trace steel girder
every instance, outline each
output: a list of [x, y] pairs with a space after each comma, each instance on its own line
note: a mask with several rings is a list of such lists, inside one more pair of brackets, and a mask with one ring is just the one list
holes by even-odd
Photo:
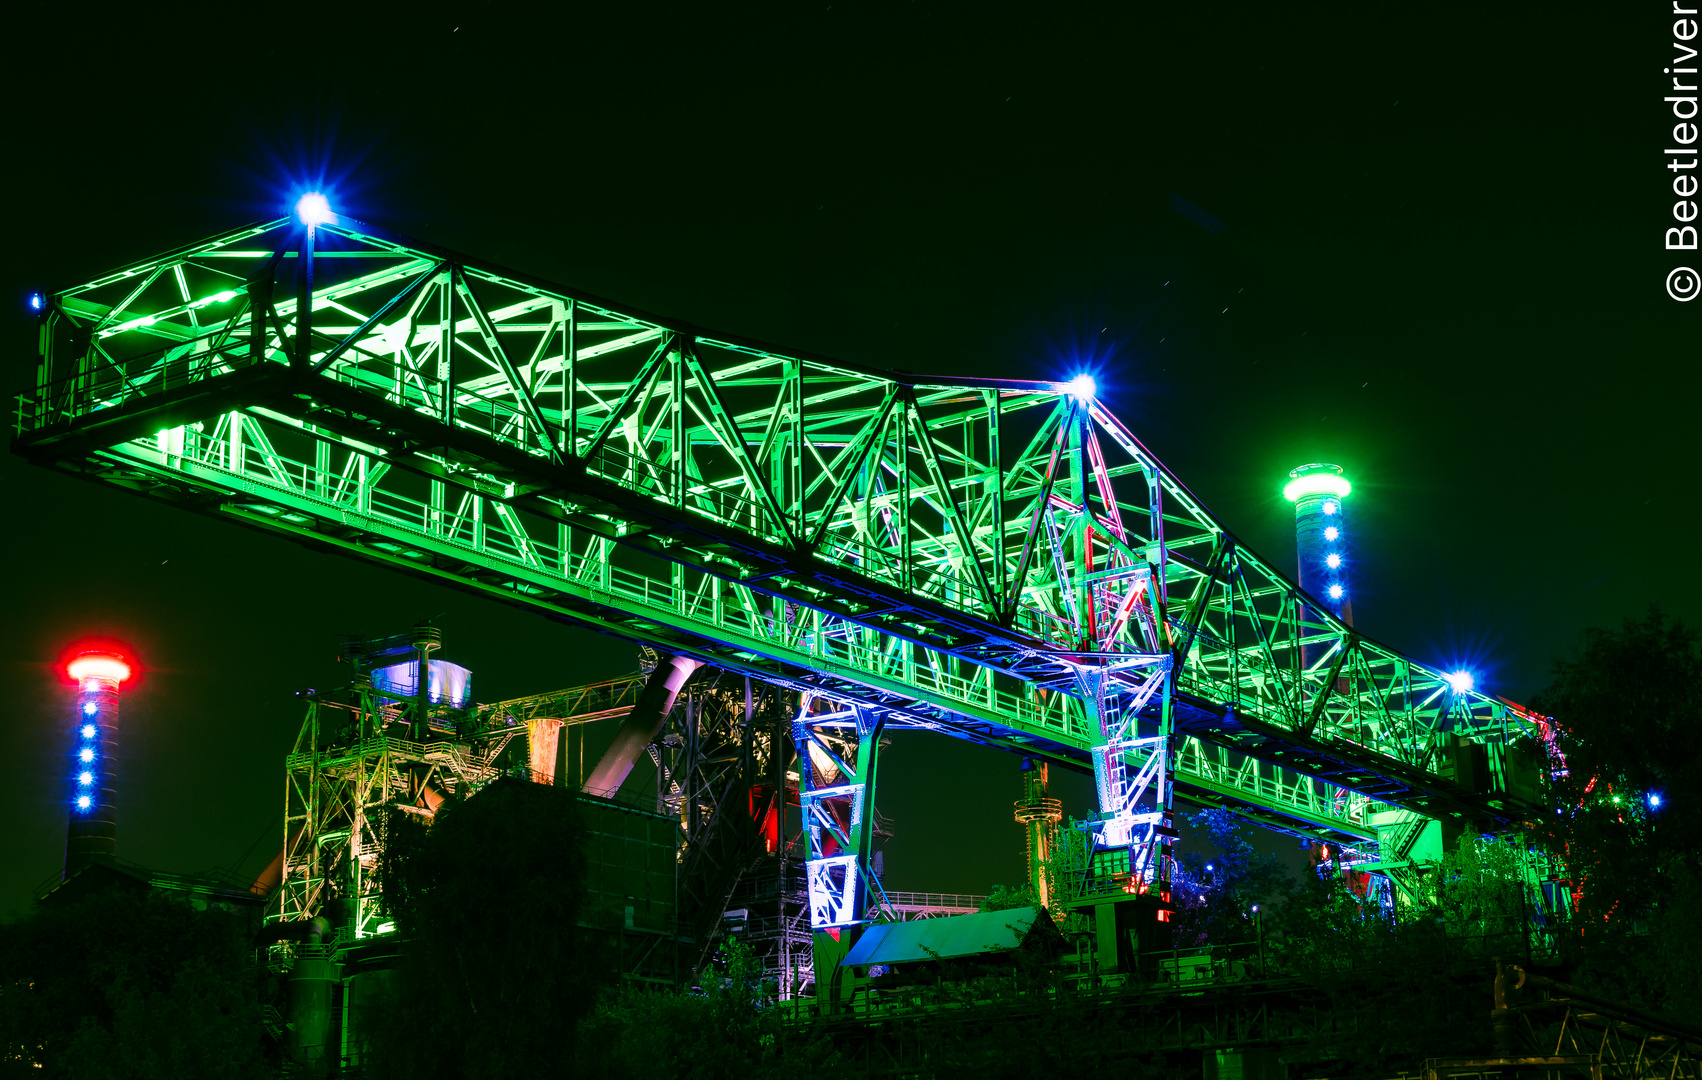
[[[1304, 801], [1336, 805], [1339, 789], [1496, 829], [1529, 814], [1504, 794], [1466, 791], [1435, 768], [1436, 735], [1447, 729], [1501, 747], [1544, 722], [1501, 699], [1452, 692], [1443, 673], [1369, 640], [1308, 602], [1295, 584], [1238, 542], [1100, 402], [1060, 384], [909, 375], [781, 351], [640, 313], [346, 220], [307, 231], [287, 220], [254, 225], [53, 294], [42, 327], [37, 384], [19, 397], [17, 451], [48, 466], [424, 576], [881, 714], [888, 725], [930, 728], [1080, 766], [1098, 749], [1110, 813], [1156, 752], [1172, 778], [1192, 751], [1227, 802], [1248, 757], [1311, 777]], [[1142, 814], [1169, 805], [1162, 781]]]

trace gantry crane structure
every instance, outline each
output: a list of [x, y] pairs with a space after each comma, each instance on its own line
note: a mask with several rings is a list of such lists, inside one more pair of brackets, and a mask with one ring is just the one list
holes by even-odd
[[[898, 372], [778, 349], [635, 310], [325, 212], [246, 226], [47, 296], [35, 384], [19, 397], [15, 451], [45, 466], [594, 628], [796, 693], [812, 924], [820, 932], [861, 925], [871, 910], [870, 850], [879, 741], [889, 728], [928, 729], [1095, 775], [1100, 811], [1090, 826], [1100, 850], [1124, 853], [1129, 890], [1166, 892], [1176, 797], [1233, 808], [1271, 826], [1371, 852], [1378, 808], [1507, 832], [1538, 809], [1510, 778], [1516, 741], [1546, 735], [1546, 722], [1512, 703], [1451, 685], [1445, 674], [1356, 632], [1238, 540], [1097, 397], [1091, 379], [1014, 381]], [[1489, 770], [1471, 783], [1445, 764], [1445, 742], [1480, 746]]]

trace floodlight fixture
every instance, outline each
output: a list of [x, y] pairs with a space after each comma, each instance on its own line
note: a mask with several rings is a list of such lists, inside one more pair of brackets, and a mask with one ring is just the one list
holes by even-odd
[[1079, 402], [1085, 403], [1094, 399], [1097, 392], [1096, 380], [1090, 375], [1083, 373], [1077, 375], [1068, 382], [1062, 385], [1062, 389], [1071, 395]]
[[297, 216], [301, 223], [311, 229], [323, 224], [335, 224], [338, 220], [336, 215], [331, 209], [325, 196], [318, 192], [309, 192], [300, 198], [295, 207]]

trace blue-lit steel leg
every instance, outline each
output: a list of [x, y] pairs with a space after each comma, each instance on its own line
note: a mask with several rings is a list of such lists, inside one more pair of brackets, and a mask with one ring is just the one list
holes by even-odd
[[806, 695], [794, 724], [794, 742], [798, 750], [800, 803], [806, 846], [806, 875], [811, 922], [814, 932], [817, 1000], [830, 1008], [849, 1000], [853, 981], [849, 972], [838, 966], [869, 919], [871, 895], [881, 888], [870, 867], [873, 853], [875, 780], [884, 718], [869, 711], [819, 696]]
[[806, 696], [794, 725], [794, 739], [799, 753], [800, 799], [807, 843], [806, 864], [812, 926], [816, 931], [859, 925], [866, 921], [871, 885], [878, 889], [869, 869], [873, 850], [873, 814], [878, 747], [885, 720], [865, 710], [820, 697]]
[[[1172, 733], [1167, 730], [1170, 669], [1168, 656], [1144, 668], [1138, 689], [1126, 690], [1107, 668], [1083, 669], [1079, 674], [1083, 696], [1101, 740], [1091, 751], [1100, 811], [1094, 826], [1097, 850], [1128, 850], [1129, 889], [1142, 892], [1158, 878], [1168, 881], [1165, 859], [1168, 854]], [[1157, 701], [1160, 713], [1154, 734], [1141, 735], [1138, 717]]]

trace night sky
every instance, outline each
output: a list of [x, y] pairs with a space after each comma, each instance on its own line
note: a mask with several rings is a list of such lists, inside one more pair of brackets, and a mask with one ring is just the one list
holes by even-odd
[[[1289, 467], [1338, 461], [1354, 480], [1356, 626], [1428, 663], [1471, 668], [1487, 692], [1527, 700], [1585, 626], [1614, 624], [1655, 602], [1694, 622], [1702, 613], [1696, 558], [1700, 304], [1676, 304], [1664, 294], [1671, 202], [1662, 66], [1671, 62], [1670, 4], [1448, 10], [1438, 5], [864, 5], [835, 2], [765, 7], [554, 6], [550, 16], [490, 2], [382, 13], [361, 5], [104, 9], [42, 4], [8, 16], [5, 313], [0, 368], [9, 389], [31, 379], [35, 332], [23, 298], [287, 209], [301, 191], [322, 187], [337, 209], [433, 243], [719, 331], [902, 371], [1041, 378], [1095, 371], [1102, 397], [1243, 541], [1292, 571], [1292, 515], [1278, 491]], [[0, 793], [0, 912], [18, 912], [63, 856], [71, 699], [52, 662], [78, 636], [106, 633], [130, 641], [147, 670], [125, 698], [120, 854], [157, 869], [258, 871], [281, 844], [282, 766], [303, 714], [296, 690], [335, 681], [335, 643], [435, 616], [485, 701], [618, 676], [636, 666], [631, 645], [31, 467], [7, 454], [0, 673], [7, 780]], [[1022, 876], [1014, 757], [902, 732], [882, 766], [881, 808], [898, 826], [885, 858], [890, 889], [979, 892]], [[1071, 812], [1086, 811], [1087, 784], [1062, 784]]]

